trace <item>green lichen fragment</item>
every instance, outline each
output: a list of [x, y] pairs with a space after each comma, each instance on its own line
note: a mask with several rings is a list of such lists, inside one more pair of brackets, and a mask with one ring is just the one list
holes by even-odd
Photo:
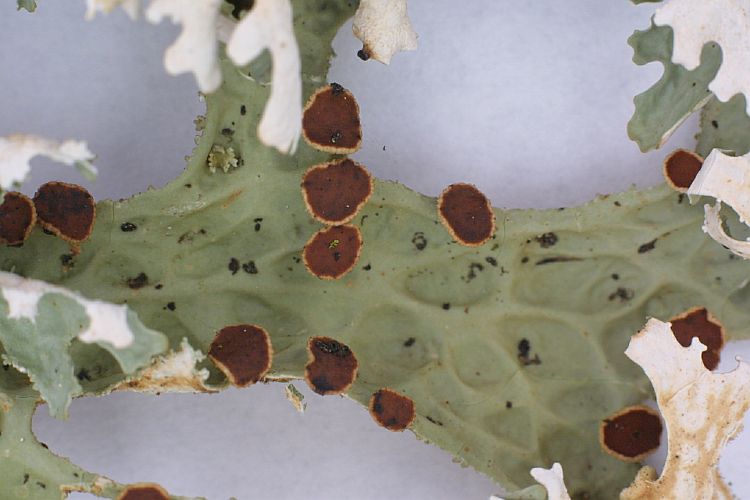
[[306, 409], [307, 405], [304, 401], [304, 395], [292, 384], [288, 384], [285, 389], [285, 393], [287, 398], [294, 407], [298, 412], [303, 413]]
[[[623, 354], [631, 335], [651, 316], [671, 317], [695, 305], [705, 306], [722, 322], [731, 338], [750, 337], [750, 266], [707, 238], [702, 231], [703, 210], [664, 186], [600, 198], [584, 206], [560, 210], [495, 210], [498, 229], [494, 238], [479, 248], [456, 245], [437, 219], [436, 200], [416, 193], [397, 183], [377, 181], [370, 201], [352, 223], [361, 228], [364, 244], [358, 265], [339, 281], [322, 281], [308, 273], [300, 259], [304, 244], [321, 226], [308, 215], [299, 187], [305, 169], [330, 158], [301, 143], [295, 156], [285, 156], [257, 142], [256, 127], [269, 91], [223, 60], [224, 85], [208, 97], [205, 130], [184, 173], [164, 188], [143, 193], [126, 201], [100, 201], [95, 229], [72, 269], [65, 269], [58, 259], [67, 246], [36, 231], [22, 248], [0, 249], [0, 268], [74, 288], [85, 295], [117, 303], [127, 302], [148, 327], [165, 333], [176, 350], [183, 337], [206, 353], [217, 330], [229, 324], [261, 324], [271, 335], [275, 354], [269, 379], [301, 378], [307, 361], [306, 343], [310, 336], [330, 336], [350, 346], [359, 361], [359, 377], [347, 395], [366, 406], [374, 391], [386, 386], [413, 399], [418, 413], [411, 430], [513, 490], [531, 485], [530, 468], [561, 461], [572, 497], [613, 498], [633, 479], [638, 465], [625, 464], [601, 452], [597, 434], [601, 418], [651, 395], [648, 380]], [[345, 1], [294, 1], [297, 36], [301, 50], [305, 97], [325, 82], [332, 37], [357, 6]], [[223, 129], [234, 120], [232, 146], [245, 163], [229, 175], [211, 175], [205, 165], [214, 144], [228, 144]], [[92, 370], [89, 393], [117, 376], [112, 358], [91, 357], [104, 375]], [[143, 272], [161, 287], [128, 288], [126, 278]], [[179, 235], [205, 227], [204, 237], [180, 241]], [[121, 232], [122, 222], [136, 223], [139, 231]], [[210, 381], [220, 385], [223, 376], [214, 368]], [[254, 272], [241, 271], [251, 261]]]
[[239, 167], [239, 159], [235, 153], [235, 150], [231, 147], [226, 147], [219, 145], [213, 145], [208, 156], [207, 163], [209, 170], [212, 174], [216, 172], [217, 169], [222, 169], [224, 173], [228, 173], [230, 169]]
[[[31, 430], [31, 419], [37, 403], [38, 394], [27, 389], [12, 392], [12, 397], [1, 392], [0, 394], [13, 402], [8, 406], [0, 406], [0, 456], [4, 457], [0, 463], [0, 497], [9, 500], [31, 498], [38, 500], [60, 500], [64, 491], [77, 491], [94, 492], [104, 497], [115, 498], [122, 486], [72, 465], [68, 460], [56, 456], [37, 440]], [[7, 374], [3, 374], [0, 378], [7, 378]]]
[[29, 12], [33, 12], [36, 10], [37, 6], [36, 0], [17, 0], [17, 10], [25, 9], [25, 10]]
[[671, 135], [691, 114], [704, 106], [713, 96], [708, 86], [715, 76], [721, 63], [721, 49], [715, 44], [706, 44], [703, 48], [700, 65], [693, 72], [671, 62], [673, 43], [673, 32], [670, 26], [655, 26], [652, 21], [651, 27], [643, 31], [637, 31], [627, 40], [634, 50], [633, 61], [639, 65], [660, 61], [664, 68], [663, 76], [649, 89], [634, 98], [635, 112], [628, 125], [628, 135], [644, 152], [661, 147]]
[[[33, 321], [27, 317], [15, 318], [9, 317], [8, 303], [0, 296], [0, 342], [4, 348], [3, 362], [20, 370], [28, 375], [34, 387], [48, 404], [50, 414], [57, 418], [66, 418], [71, 399], [83, 391], [78, 379], [91, 378], [79, 376], [87, 370], [82, 366], [90, 357], [101, 358], [94, 346], [82, 346], [75, 350], [77, 363], [71, 351], [71, 345], [76, 337], [88, 327], [90, 320], [83, 306], [72, 298], [58, 293], [46, 293], [38, 300], [36, 316]], [[94, 343], [109, 352], [125, 374], [132, 373], [149, 363], [152, 357], [167, 348], [164, 336], [144, 326], [133, 311], [127, 310], [127, 321], [134, 338], [132, 344], [125, 348], [117, 348], [108, 342], [101, 341]]]
[[79, 487], [84, 490], [86, 484], [91, 484], [97, 478], [75, 466], [68, 461], [56, 456], [38, 442], [31, 430], [31, 420], [37, 401], [36, 394], [29, 390], [24, 393], [15, 395], [11, 406], [0, 410], [0, 454], [3, 458], [0, 468], [0, 497], [5, 499], [28, 498], [43, 500], [59, 500], [61, 496], [60, 486], [69, 485], [72, 489]]
[[88, 321], [83, 308], [74, 300], [59, 294], [46, 294], [38, 301], [38, 311], [34, 322], [27, 318], [15, 319], [8, 319], [8, 306], [4, 299], [0, 299], [0, 340], [6, 350], [2, 357], [4, 363], [9, 364], [29, 375], [34, 387], [48, 403], [50, 414], [57, 418], [67, 418], [67, 409], [74, 395], [80, 393], [82, 389], [75, 376], [73, 360], [67, 351], [72, 341], [81, 331], [81, 326]]
[[732, 152], [738, 157], [750, 152], [750, 119], [746, 112], [746, 103], [744, 95], [738, 94], [725, 103], [713, 97], [702, 110], [700, 126], [701, 130], [697, 137], [698, 141], [696, 151], [705, 158], [714, 148]]
[[[9, 387], [18, 384], [20, 374], [0, 370], [0, 457], [0, 497], [4, 500], [28, 499], [39, 500], [60, 500], [66, 497], [68, 493], [77, 492], [91, 493], [100, 497], [115, 499], [128, 486], [116, 482], [102, 476], [88, 472], [74, 465], [66, 459], [56, 456], [43, 444], [37, 440], [31, 429], [32, 417], [39, 400], [39, 394], [27, 388]], [[171, 496], [175, 500], [190, 500], [185, 497]]]

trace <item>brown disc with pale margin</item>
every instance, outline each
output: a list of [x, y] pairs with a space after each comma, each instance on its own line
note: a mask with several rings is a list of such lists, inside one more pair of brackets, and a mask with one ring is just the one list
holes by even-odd
[[261, 380], [271, 368], [273, 352], [270, 336], [264, 329], [256, 325], [240, 324], [223, 327], [215, 336], [208, 352], [209, 357], [227, 377], [234, 386], [245, 387]]
[[388, 388], [384, 388], [379, 390], [372, 395], [369, 402], [369, 411], [374, 420], [380, 425], [391, 431], [402, 431], [409, 427], [415, 418], [415, 406], [412, 399]]
[[169, 500], [169, 494], [160, 485], [151, 483], [138, 483], [128, 486], [117, 498], [117, 500]]
[[95, 204], [94, 199], [86, 189], [78, 185], [61, 182], [49, 182], [42, 185], [37, 191], [33, 199], [37, 214], [38, 222], [42, 227], [72, 244], [78, 244], [86, 240], [91, 234], [95, 218]]
[[659, 447], [662, 430], [662, 424], [658, 413], [649, 407], [639, 405], [628, 407], [605, 419], [601, 422], [599, 435], [601, 447], [609, 454], [621, 460], [629, 462], [639, 462]]
[[305, 368], [305, 379], [310, 388], [317, 393], [323, 395], [341, 394], [348, 390], [356, 379], [358, 367], [358, 361], [349, 347], [342, 343], [327, 337], [314, 337], [309, 339], [307, 347], [309, 356], [309, 360]]
[[466, 246], [477, 246], [481, 245], [491, 238], [495, 229], [494, 213], [487, 197], [473, 185], [464, 183], [457, 183], [449, 186], [442, 192], [438, 200], [438, 211], [441, 221], [455, 240]]
[[325, 152], [337, 154], [350, 154], [355, 152], [360, 148], [362, 133], [358, 105], [352, 93], [337, 83], [332, 83], [317, 90], [310, 98], [304, 107], [302, 123], [303, 137], [312, 147]]
[[688, 189], [699, 172], [703, 164], [704, 160], [701, 156], [693, 152], [682, 149], [677, 149], [664, 159], [663, 172], [666, 182], [674, 189], [679, 192], [685, 193]]
[[720, 354], [725, 342], [724, 330], [720, 322], [703, 307], [694, 307], [670, 320], [674, 336], [683, 347], [688, 347], [691, 343], [694, 336], [708, 348], [702, 353], [702, 360], [705, 367], [709, 370], [714, 370], [720, 362]]
[[340, 225], [350, 221], [367, 202], [373, 192], [373, 180], [369, 172], [361, 165], [349, 159], [343, 159], [335, 162], [313, 166], [305, 174], [301, 185], [304, 200], [308, 210], [314, 218], [326, 224], [333, 225]]
[[0, 208], [0, 244], [7, 245], [21, 245], [28, 237], [32, 231], [37, 218], [35, 206], [31, 199], [19, 192], [6, 192]]
[[303, 251], [303, 257], [306, 268], [314, 275], [323, 279], [338, 279], [350, 271], [356, 263], [359, 257], [362, 245], [362, 239], [360, 231], [357, 227], [350, 225], [344, 225], [325, 228], [317, 232], [306, 244]]

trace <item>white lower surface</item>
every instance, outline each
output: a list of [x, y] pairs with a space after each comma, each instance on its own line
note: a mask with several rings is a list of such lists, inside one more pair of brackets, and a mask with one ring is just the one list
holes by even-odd
[[[364, 147], [356, 156], [379, 177], [395, 179], [433, 196], [449, 183], [461, 180], [475, 183], [500, 207], [557, 207], [585, 202], [597, 194], [660, 183], [660, 163], [667, 150], [643, 155], [626, 136], [626, 124], [632, 112], [632, 98], [660, 76], [661, 66], [636, 67], [625, 40], [633, 30], [647, 28], [654, 5], [633, 6], [626, 0], [518, 1], [496, 0], [410, 0], [409, 10], [420, 39], [419, 51], [396, 55], [390, 67], [356, 59], [358, 44], [347, 25], [335, 40], [338, 55], [330, 78], [353, 90], [361, 105], [364, 130]], [[74, 401], [69, 422], [53, 421], [42, 408], [33, 426], [43, 442], [83, 466], [124, 482], [155, 481], [177, 494], [225, 498], [390, 499], [394, 498], [481, 499], [500, 490], [487, 478], [451, 463], [450, 455], [419, 442], [409, 433], [392, 434], [375, 426], [366, 411], [345, 398], [311, 396], [302, 383], [296, 385], [307, 395], [308, 413], [299, 416], [285, 399], [282, 385], [259, 386], [210, 396], [164, 395], [159, 398], [129, 394]], [[15, 13], [15, 2], [6, 0], [0, 8], [0, 135], [18, 132], [86, 139], [99, 158], [100, 179], [86, 184], [76, 172], [41, 161], [24, 190], [31, 194], [41, 182], [52, 179], [83, 183], [98, 197], [124, 197], [175, 177], [193, 146], [193, 118], [202, 111], [192, 77], [168, 78], [161, 67], [163, 50], [178, 32], [174, 27], [132, 23], [121, 12], [84, 23], [84, 0], [41, 0], [37, 14]], [[747, 474], [750, 440], [745, 435], [729, 445], [721, 466], [739, 498], [750, 498]], [[692, 119], [664, 149], [689, 146], [696, 126]], [[726, 364], [736, 350], [723, 356]]]

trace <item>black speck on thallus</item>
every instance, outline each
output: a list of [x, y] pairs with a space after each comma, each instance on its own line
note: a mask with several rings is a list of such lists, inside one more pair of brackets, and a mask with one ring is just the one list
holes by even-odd
[[450, 303], [443, 303], [442, 305], [442, 309], [447, 311], [448, 310], [451, 308]]
[[263, 220], [263, 218], [255, 218], [254, 221], [254, 230], [257, 232], [261, 230], [261, 223]]
[[145, 273], [141, 272], [135, 277], [127, 279], [127, 284], [129, 288], [134, 289], [139, 289], [143, 287], [148, 284], [148, 277]]
[[484, 270], [484, 266], [482, 264], [474, 262], [469, 265], [469, 271], [465, 277], [463, 278], [467, 283], [471, 281], [477, 277], [477, 271], [481, 272]]
[[372, 268], [370, 263], [366, 264], [368, 265], [363, 266], [363, 268], [362, 269], [366, 271], [370, 271]]
[[126, 232], [131, 232], [137, 230], [137, 228], [136, 224], [129, 222], [125, 222], [120, 225], [120, 227], [121, 231]]
[[168, 304], [167, 302], [166, 308], [170, 310], [170, 311], [174, 311], [176, 309], [176, 305], [175, 302], [169, 302]]
[[517, 348], [518, 350], [518, 356], [521, 357], [528, 357], [530, 350], [530, 343], [528, 339], [524, 338], [519, 341]]
[[443, 426], [444, 425], [442, 422], [427, 415], [425, 418], [432, 423], [439, 426]]
[[613, 301], [618, 298], [620, 302], [626, 302], [630, 300], [634, 297], [634, 290], [622, 287], [618, 287], [615, 291], [608, 296], [608, 301]]
[[77, 379], [80, 381], [90, 381], [92, 380], [90, 376], [88, 371], [84, 368], [81, 368], [76, 374]]
[[547, 232], [535, 238], [542, 248], [548, 248], [554, 246], [558, 241], [557, 235], [553, 232]]
[[404, 347], [410, 347], [415, 344], [416, 339], [415, 337], [410, 337], [403, 343]]
[[578, 261], [583, 260], [579, 257], [563, 256], [556, 256], [554, 257], [550, 257], [541, 259], [537, 261], [535, 265], [545, 265], [553, 263], [560, 263]]
[[428, 243], [426, 238], [423, 232], [415, 232], [412, 239], [412, 242], [417, 250], [421, 251], [425, 249]]
[[241, 105], [240, 110], [240, 114], [245, 117], [247, 110], [245, 105]]
[[638, 251], [639, 255], [650, 251], [654, 249], [657, 239], [655, 239], [651, 241], [643, 244], [639, 246]]
[[711, 123], [714, 128], [717, 129], [719, 128], [719, 125], [717, 120], [712, 120]]
[[487, 256], [485, 259], [485, 261], [494, 267], [497, 267], [498, 264], [496, 259], [495, 258], [491, 256]]
[[239, 261], [235, 258], [231, 258], [228, 265], [228, 268], [232, 274], [233, 275], [234, 275], [239, 271], [240, 265]]
[[245, 262], [242, 266], [243, 271], [249, 274], [258, 274], [258, 270], [254, 261], [251, 260], [246, 263]]
[[529, 339], [524, 338], [519, 341], [517, 348], [518, 350], [518, 359], [520, 363], [524, 366], [537, 365], [541, 364], [541, 360], [538, 354], [535, 354], [533, 358], [530, 355], [531, 349], [531, 345]]

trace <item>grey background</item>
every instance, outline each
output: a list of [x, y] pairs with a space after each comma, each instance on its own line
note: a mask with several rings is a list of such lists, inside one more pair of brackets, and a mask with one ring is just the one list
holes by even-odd
[[[632, 6], [627, 0], [602, 1], [410, 0], [409, 11], [419, 37], [419, 51], [397, 55], [390, 66], [359, 61], [354, 54], [359, 47], [348, 23], [337, 36], [331, 78], [354, 91], [362, 110], [364, 145], [356, 157], [381, 178], [395, 179], [433, 196], [449, 183], [461, 180], [475, 183], [500, 207], [557, 207], [585, 202], [597, 194], [660, 183], [660, 163], [666, 150], [644, 155], [627, 137], [625, 127], [633, 108], [631, 99], [659, 77], [660, 66], [635, 67], [625, 40], [633, 30], [647, 28], [653, 5]], [[452, 463], [450, 455], [418, 441], [409, 433], [389, 433], [375, 426], [366, 411], [347, 399], [312, 395], [303, 384], [296, 384], [305, 394], [309, 411], [299, 416], [285, 399], [282, 384], [227, 391], [218, 395], [165, 395], [158, 397], [128, 394], [74, 401], [68, 422], [54, 421], [43, 408], [35, 417], [34, 428], [42, 442], [81, 465], [122, 482], [156, 481], [175, 494], [224, 498], [383, 498], [480, 499], [500, 491], [488, 478]], [[180, 172], [193, 145], [193, 119], [203, 111], [192, 76], [168, 77], [161, 67], [163, 52], [179, 31], [169, 24], [132, 23], [121, 11], [86, 24], [83, 0], [41, 0], [37, 14], [15, 13], [15, 1], [6, 0], [0, 8], [0, 135], [19, 132], [88, 140], [101, 172], [98, 182], [85, 183], [75, 171], [39, 160], [24, 190], [32, 194], [40, 183], [52, 178], [85, 184], [98, 197], [125, 197], [151, 186], [161, 186]], [[740, 498], [750, 498], [750, 482], [744, 477], [750, 440], [745, 434], [725, 451], [722, 468]], [[664, 150], [691, 145], [696, 123], [693, 119], [677, 133]], [[746, 343], [724, 354], [723, 369], [731, 369], [734, 352], [750, 352]]]

